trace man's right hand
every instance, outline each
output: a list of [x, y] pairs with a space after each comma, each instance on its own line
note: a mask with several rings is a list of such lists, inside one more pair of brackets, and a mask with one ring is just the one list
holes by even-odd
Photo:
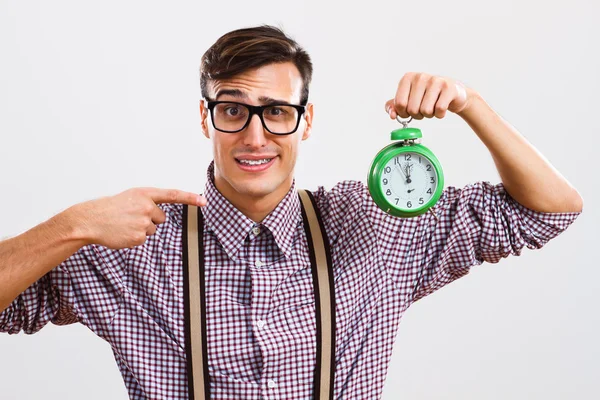
[[[99, 244], [112, 249], [128, 248], [143, 244], [149, 235], [156, 233], [156, 224], [164, 223], [167, 215], [156, 205], [162, 203], [181, 203], [190, 205], [203, 206], [207, 203], [205, 198], [189, 192], [151, 188], [133, 188], [111, 197], [104, 197], [77, 204], [58, 214], [46, 221], [17, 236], [0, 242], [0, 312], [6, 309], [16, 297], [44, 275], [61, 263], [87, 244]], [[14, 311], [15, 320], [19, 319], [18, 315], [29, 313], [23, 311]], [[16, 322], [12, 329], [22, 330], [21, 322]]]
[[165, 222], [167, 216], [157, 205], [163, 203], [179, 203], [203, 207], [206, 203], [206, 198], [200, 195], [175, 189], [147, 188], [132, 188], [114, 196], [103, 197], [78, 204], [72, 207], [72, 213], [73, 223], [82, 229], [82, 234], [90, 244], [99, 244], [112, 249], [128, 248], [141, 245], [146, 241], [148, 235], [156, 233], [156, 225]]

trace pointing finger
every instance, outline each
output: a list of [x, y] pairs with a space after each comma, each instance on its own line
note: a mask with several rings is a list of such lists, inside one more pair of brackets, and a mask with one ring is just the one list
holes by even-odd
[[197, 206], [204, 206], [206, 203], [206, 199], [200, 195], [175, 189], [169, 189], [149, 188], [146, 192], [156, 204], [167, 203], [175, 204], [176, 203]]

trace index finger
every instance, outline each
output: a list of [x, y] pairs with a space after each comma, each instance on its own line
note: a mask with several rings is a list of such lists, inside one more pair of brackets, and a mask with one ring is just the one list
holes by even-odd
[[156, 204], [166, 203], [170, 203], [172, 204], [177, 203], [198, 206], [202, 206], [206, 204], [206, 200], [204, 196], [197, 194], [176, 189], [147, 188], [146, 192]]
[[409, 95], [411, 90], [413, 74], [411, 73], [406, 73], [401, 79], [398, 85], [397, 91], [394, 99], [393, 100], [394, 112], [402, 118], [409, 118], [410, 116], [407, 111], [408, 104], [409, 100]]

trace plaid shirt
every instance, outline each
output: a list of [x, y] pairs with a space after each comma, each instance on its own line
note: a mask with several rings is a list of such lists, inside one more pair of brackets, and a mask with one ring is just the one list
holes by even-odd
[[[336, 399], [380, 399], [399, 322], [409, 305], [469, 272], [470, 267], [486, 261], [494, 263], [510, 255], [519, 255], [524, 247], [539, 248], [568, 227], [580, 213], [540, 213], [526, 208], [511, 198], [501, 185], [480, 182], [461, 188], [447, 187], [434, 209], [439, 221], [430, 213], [406, 220], [388, 216], [374, 204], [364, 183], [344, 180], [329, 191], [320, 186], [314, 193], [331, 244], [336, 300], [336, 371], [334, 391]], [[211, 392], [214, 399], [259, 399], [282, 400], [311, 398], [315, 357], [315, 306], [309, 256], [295, 183], [280, 204], [260, 223], [255, 223], [234, 207], [215, 189], [211, 162], [205, 192], [208, 203], [202, 210], [205, 218], [204, 234], [206, 271], [207, 333]], [[85, 246], [26, 290], [0, 316], [0, 332], [32, 334], [49, 322], [59, 325], [81, 322], [111, 345], [131, 399], [187, 399], [182, 266], [182, 205], [161, 205], [168, 218], [143, 245], [128, 249], [113, 250], [97, 245]]]

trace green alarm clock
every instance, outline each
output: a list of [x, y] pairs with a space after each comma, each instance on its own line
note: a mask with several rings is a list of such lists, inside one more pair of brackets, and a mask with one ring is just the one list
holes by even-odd
[[395, 142], [383, 148], [372, 161], [368, 177], [368, 189], [374, 201], [382, 210], [391, 215], [405, 218], [414, 217], [430, 211], [442, 195], [444, 184], [444, 178], [441, 164], [432, 151], [417, 141], [423, 137], [420, 129], [406, 127], [412, 118], [407, 121], [397, 119], [404, 127], [391, 132], [391, 139]]

